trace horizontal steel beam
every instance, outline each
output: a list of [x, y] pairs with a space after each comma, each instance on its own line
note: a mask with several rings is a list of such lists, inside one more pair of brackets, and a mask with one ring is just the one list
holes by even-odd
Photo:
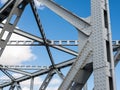
[[2, 69], [6, 69], [7, 70], [12, 69], [25, 70], [38, 70], [45, 69], [49, 69], [49, 67], [48, 66], [44, 66], [32, 65], [2, 65], [2, 67], [0, 67]]
[[45, 44], [42, 44], [36, 41], [30, 40], [10, 40], [9, 42], [8, 40], [7, 46], [43, 46]]
[[[43, 40], [39, 37], [33, 35], [26, 32], [24, 32], [18, 29], [15, 29], [14, 32], [15, 33], [22, 36], [26, 37], [33, 40], [37, 41], [41, 43], [43, 43]], [[61, 51], [63, 51], [70, 54], [77, 56], [78, 54], [78, 53], [74, 51], [64, 47], [60, 46], [55, 46], [50, 44], [50, 40], [48, 40], [47, 44], [52, 47], [57, 49]]]
[[[44, 44], [37, 41], [31, 40], [10, 40], [7, 44], [7, 46], [43, 46]], [[56, 46], [78, 46], [80, 44], [78, 40], [49, 40], [48, 43], [49, 41], [49, 45]], [[120, 47], [120, 43], [115, 43], [119, 41], [118, 40], [114, 41], [116, 40], [112, 41], [113, 43], [113, 51], [115, 51]]]
[[[32, 78], [30, 77], [35, 77], [48, 73], [50, 69], [46, 69], [39, 71], [29, 74], [26, 74], [31, 76], [24, 76], [20, 78], [16, 79], [16, 81], [21, 82], [25, 80]], [[60, 69], [70, 66], [75, 62], [76, 58], [73, 58], [73, 59], [65, 61], [55, 65], [56, 68], [59, 69]], [[0, 87], [5, 87], [11, 85], [12, 82], [8, 82], [8, 83], [1, 84]], [[17, 72], [18, 73], [25, 74], [27, 73], [24, 73], [18, 70], [19, 71], [12, 69], [14, 70], [10, 69], [10, 71]], [[115, 61], [116, 61], [116, 60], [115, 59]]]
[[[9, 42], [8, 40], [7, 46], [42, 46], [45, 45], [36, 41], [30, 40], [10, 40]], [[49, 42], [50, 45], [59, 46], [78, 46], [79, 43], [78, 40], [50, 40], [50, 44]]]
[[[37, 71], [33, 73], [31, 73], [31, 76], [23, 76], [19, 78], [18, 78], [14, 81], [18, 82], [22, 82], [22, 81], [30, 79], [32, 77], [36, 77], [47, 73], [51, 70], [49, 69], [45, 69], [43, 70]], [[66, 67], [71, 66], [76, 59], [77, 58], [73, 58], [73, 59], [60, 63], [55, 65], [56, 69], [61, 69]], [[12, 84], [12, 82], [10, 82], [6, 83], [0, 84], [0, 88], [8, 86]]]
[[31, 76], [31, 73], [18, 69], [5, 68], [5, 70], [6, 70], [17, 73], [25, 75]]
[[[14, 33], [19, 35], [25, 37], [34, 41], [36, 41], [40, 43], [44, 44], [43, 39], [39, 37], [26, 32], [21, 30], [17, 28], [15, 28]], [[76, 56], [78, 55], [78, 52], [75, 51], [61, 46], [55, 46], [50, 44], [51, 42], [51, 41], [47, 39], [47, 43], [49, 46], [59, 50], [70, 54]], [[2, 23], [0, 23], [0, 28], [3, 28], [4, 24]]]

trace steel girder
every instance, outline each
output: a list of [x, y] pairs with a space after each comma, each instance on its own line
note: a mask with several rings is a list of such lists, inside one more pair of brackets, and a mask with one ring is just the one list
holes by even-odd
[[[44, 44], [47, 50], [53, 66], [55, 67], [53, 68], [60, 77], [62, 77], [62, 74], [56, 70], [72, 65], [71, 69], [70, 70], [59, 88], [59, 90], [68, 90], [69, 88], [72, 90], [81, 90], [87, 81], [92, 72], [94, 72], [94, 81], [95, 87], [94, 85], [94, 90], [99, 90], [97, 89], [104, 90], [116, 90], [115, 84], [114, 73], [114, 64], [112, 52], [112, 44], [110, 26], [108, 0], [91, 0], [91, 17], [89, 17], [91, 21], [90, 22], [75, 15], [70, 12], [62, 7], [58, 5], [54, 2], [50, 0], [37, 0], [41, 2], [54, 12], [70, 23], [75, 27], [77, 28], [80, 36], [79, 35], [79, 40], [82, 41], [82, 46], [80, 43], [79, 48], [79, 54], [73, 51], [60, 46], [58, 46], [50, 45], [49, 40], [46, 39], [45, 36], [43, 29], [42, 29], [40, 21], [35, 8], [33, 0], [32, 2], [28, 1], [27, 3], [31, 2], [31, 6], [33, 11], [39, 28], [42, 35], [43, 39], [42, 39], [19, 30], [14, 30], [14, 32], [18, 34], [39, 42]], [[51, 79], [50, 75], [51, 77], [50, 69], [47, 70], [43, 70], [32, 73], [28, 73], [23, 71], [17, 70], [13, 70], [13, 71], [27, 75], [16, 79], [14, 83], [12, 85], [12, 82], [2, 84], [0, 87], [5, 87], [11, 84], [11, 88], [14, 89], [16, 85], [19, 89], [17, 90], [21, 90], [19, 83], [25, 80], [32, 78], [31, 81], [31, 87], [30, 89], [32, 90], [33, 88], [34, 77], [36, 77], [46, 73], [48, 73], [48, 77], [45, 79], [49, 78]], [[50, 46], [74, 55], [78, 57], [74, 59], [69, 61], [68, 61], [55, 65], [51, 55], [50, 56], [51, 53], [49, 49], [49, 46]], [[6, 11], [6, 7], [8, 10], [10, 6], [13, 7], [13, 12], [15, 8], [16, 9], [13, 4], [14, 4], [13, 0], [11, 0], [1, 9], [1, 13]], [[118, 62], [120, 53], [119, 54], [119, 47], [115, 47], [115, 50], [118, 50], [118, 51], [115, 56], [115, 61]], [[7, 16], [4, 17], [4, 15], [0, 14], [2, 18], [0, 20], [4, 20]], [[8, 37], [8, 39], [4, 45], [0, 44], [5, 47], [9, 39]], [[3, 29], [3, 32], [5, 27], [8, 27], [6, 23]], [[5, 73], [10, 77], [6, 71], [2, 71]], [[47, 86], [49, 82], [47, 84], [46, 83], [44, 84], [43, 82], [43, 86], [46, 84]], [[12, 13], [12, 9], [8, 11]], [[15, 28], [15, 24], [12, 29]], [[91, 48], [93, 44], [94, 48]]]
[[[76, 86], [76, 82], [77, 83], [81, 84], [81, 82], [74, 81], [74, 79], [79, 71], [79, 70], [83, 69], [82, 64], [87, 60], [84, 58], [91, 58], [85, 55], [89, 55], [89, 48], [91, 48], [93, 53], [92, 57], [93, 61], [93, 65], [92, 66], [94, 74], [94, 82], [95, 86], [94, 89], [96, 90], [100, 89], [101, 90], [116, 90], [115, 83], [114, 69], [114, 65], [112, 47], [111, 32], [109, 10], [108, 0], [91, 0], [91, 24], [86, 28], [90, 27], [89, 30], [90, 28], [89, 32], [92, 34], [88, 37], [85, 37], [84, 43], [87, 41], [91, 43], [89, 46], [83, 47], [87, 44], [84, 44], [83, 45], [78, 48], [80, 48], [80, 52], [78, 57], [76, 61], [76, 62], [78, 61], [78, 63], [74, 63], [72, 67], [67, 75], [65, 79], [59, 88], [59, 90], [69, 90], [70, 87], [74, 82]], [[73, 18], [75, 19], [70, 21], [70, 19], [73, 19], [71, 15], [70, 17], [68, 12], [67, 14], [67, 10], [66, 10], [59, 6], [55, 3], [53, 1], [47, 0], [37, 0], [43, 3], [45, 5], [50, 9], [54, 11], [54, 12], [62, 17], [66, 20], [71, 23], [75, 26], [73, 23], [74, 20], [77, 21], [75, 18]], [[74, 90], [78, 90], [83, 88], [82, 87], [84, 86], [78, 85], [78, 87], [73, 85], [74, 89]], [[78, 21], [77, 25], [78, 23], [80, 27], [80, 28], [77, 27], [80, 31], [81, 29], [81, 21]], [[84, 78], [86, 77], [82, 75], [78, 77], [84, 77]], [[93, 48], [92, 49], [92, 44], [95, 47]], [[84, 24], [82, 24], [85, 30]], [[86, 52], [84, 52], [84, 47], [85, 49]], [[82, 83], [82, 85], [86, 84], [84, 83]], [[80, 61], [82, 62], [79, 63], [79, 61]], [[81, 54], [82, 52], [83, 54], [83, 55]], [[81, 37], [80, 40], [81, 42]], [[88, 75], [87, 72], [86, 74]]]
[[[16, 28], [14, 31], [14, 33], [27, 38], [32, 40], [35, 41], [39, 42], [39, 43], [44, 45], [43, 40], [43, 39], [39, 37], [26, 32], [22, 30]], [[50, 39], [49, 41], [47, 38], [47, 43], [49, 46], [64, 52], [68, 53], [72, 55], [77, 56], [79, 54], [75, 51], [61, 46], [56, 45], [58, 46], [55, 45], [51, 45]], [[2, 23], [1, 25], [0, 25], [2, 29], [4, 25]]]
[[[2, 30], [0, 36], [0, 56], [1, 56], [7, 44], [7, 43], [9, 40], [13, 32], [15, 27], [16, 27], [17, 24], [24, 9], [27, 3], [22, 0], [18, 1], [15, 1], [15, 2], [13, 0], [11, 1], [15, 3], [13, 5], [14, 6], [10, 8], [12, 9], [8, 11], [10, 12], [6, 15], [9, 15], [5, 24], [5, 25]], [[1, 10], [1, 15], [4, 11], [5, 10]], [[1, 20], [4, 20], [6, 18], [1, 18]], [[13, 17], [14, 19], [12, 22]], [[6, 35], [6, 37], [3, 36]], [[11, 3], [10, 4], [11, 6]], [[9, 5], [8, 6], [9, 8]]]
[[[32, 75], [26, 75], [22, 77], [16, 79], [15, 81], [18, 82], [22, 82], [22, 81], [30, 79], [32, 77], [37, 77], [44, 74], [46, 74], [52, 69], [43, 69], [45, 70], [40, 70], [39, 72], [39, 70], [33, 73], [30, 74]], [[58, 64], [55, 64], [55, 67], [60, 70], [60, 69], [71, 66], [75, 60], [77, 58], [74, 58], [70, 60], [67, 60]], [[8, 82], [8, 83], [1, 84], [0, 87], [4, 87], [8, 86], [12, 84], [12, 82]], [[15, 71], [21, 72], [21, 70], [17, 70]], [[15, 70], [14, 68], [13, 71]], [[8, 68], [8, 70], [9, 70], [9, 69]], [[11, 70], [11, 69], [10, 68], [10, 70]], [[22, 70], [22, 72], [23, 72], [23, 71]]]

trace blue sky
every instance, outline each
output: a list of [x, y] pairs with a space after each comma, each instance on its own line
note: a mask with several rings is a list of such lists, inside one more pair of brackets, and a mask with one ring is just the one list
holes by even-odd
[[[39, 13], [44, 30], [47, 38], [53, 40], [77, 40], [78, 36], [77, 34], [77, 30], [67, 22], [58, 16], [46, 7], [41, 7], [43, 8], [38, 9], [38, 13]], [[71, 11], [77, 15], [81, 17], [88, 17], [90, 14], [90, 0], [53, 0], [56, 2], [60, 5], [61, 5]], [[20, 20], [20, 21], [17, 26], [21, 29], [27, 32], [31, 33], [40, 37], [42, 37], [41, 36], [37, 27], [36, 23], [29, 5], [28, 5], [25, 10]], [[110, 2], [110, 12], [111, 18], [112, 36], [113, 40], [120, 40], [120, 24], [119, 26], [120, 16], [119, 18], [120, 14], [119, 12], [120, 6], [120, 0], [109, 0]], [[29, 49], [32, 51], [29, 51], [29, 55], [35, 55], [35, 59], [33, 60], [32, 56], [27, 58], [32, 60], [24, 60], [20, 63], [22, 64], [26, 64], [41, 65], [50, 65], [49, 57], [48, 56], [46, 51], [44, 47], [30, 47], [26, 49], [28, 50]], [[51, 50], [53, 54], [55, 62], [56, 63], [66, 60], [67, 60], [73, 57], [73, 56], [67, 54], [57, 50], [51, 48]], [[117, 90], [120, 90], [119, 83], [120, 85], [120, 75], [119, 71], [120, 67], [120, 64], [118, 64], [118, 66], [116, 68], [116, 74], [117, 86]], [[69, 47], [76, 50], [77, 52], [77, 48], [75, 47]], [[91, 90], [90, 88], [89, 90]], [[60, 54], [57, 54], [58, 53]]]

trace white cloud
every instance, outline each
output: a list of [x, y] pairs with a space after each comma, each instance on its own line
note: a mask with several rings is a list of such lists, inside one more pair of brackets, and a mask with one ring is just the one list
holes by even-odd
[[[36, 57], [32, 52], [31, 46], [7, 46], [4, 51], [1, 57], [0, 58], [0, 64], [5, 65], [10, 65], [21, 64], [26, 61], [30, 61], [35, 59]], [[28, 40], [29, 40], [29, 39], [16, 34], [12, 34], [11, 38], [9, 39], [12, 40], [25, 40], [23, 41]], [[2, 22], [4, 23], [7, 21], [5, 20]], [[7, 35], [3, 35], [3, 37], [5, 36]]]
[[[35, 4], [37, 8], [42, 10], [42, 8], [43, 10], [45, 6], [40, 2], [36, 0], [34, 0]], [[0, 0], [0, 3], [3, 4], [7, 2], [9, 0]]]
[[[43, 80], [41, 79], [43, 78], [37, 77], [34, 79], [34, 86], [40, 86], [41, 85]], [[32, 81], [30, 79], [22, 82], [21, 81], [21, 85], [27, 87], [31, 86], [30, 85], [30, 81]]]
[[22, 90], [31, 90], [27, 87], [23, 87]]
[[[53, 78], [50, 83], [46, 90], [57, 90], [59, 85], [60, 85], [61, 81], [61, 79], [57, 78]], [[39, 89], [44, 79], [40, 78], [42, 77], [38, 77], [34, 79], [34, 88], [37, 88], [37, 90]], [[25, 90], [28, 90], [30, 85], [30, 80], [29, 80], [22, 82], [21, 85], [23, 88], [24, 86], [23, 90], [25, 89], [24, 88], [26, 89]]]
[[[0, 59], [0, 64], [7, 65], [23, 64], [22, 63], [22, 62], [34, 60], [36, 57], [32, 52], [31, 46], [7, 46], [4, 51]], [[28, 40], [28, 39], [18, 35], [14, 34], [13, 34], [11, 38], [11, 40]]]
[[37, 0], [34, 0], [35, 4], [37, 8], [42, 10], [42, 9], [46, 8], [45, 7], [42, 3]]
[[62, 81], [58, 78], [54, 78], [53, 80], [52, 78], [51, 85], [56, 85], [60, 84], [60, 81]]
[[58, 90], [58, 88], [60, 85], [62, 80], [60, 78], [56, 77], [57, 78], [53, 78], [50, 83], [46, 90]]
[[[61, 79], [57, 77], [55, 78], [53, 78], [49, 84], [46, 90], [57, 90], [61, 82]], [[38, 89], [37, 90], [40, 88], [40, 87], [44, 79], [41, 77], [37, 77], [35, 78], [34, 79], [34, 90]], [[30, 78], [29, 80], [24, 81], [20, 83], [20, 84], [22, 88], [22, 90], [30, 90], [30, 80], [31, 82]], [[16, 74], [12, 74], [12, 76], [16, 77], [16, 78], [21, 76], [22, 75], [18, 74], [14, 73]], [[1, 76], [0, 78], [1, 80], [4, 79], [10, 79], [6, 76]]]

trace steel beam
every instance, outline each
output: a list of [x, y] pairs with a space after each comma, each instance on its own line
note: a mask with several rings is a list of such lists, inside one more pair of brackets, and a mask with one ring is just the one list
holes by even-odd
[[34, 90], [34, 78], [32, 76], [30, 86], [30, 90]]
[[[84, 86], [92, 73], [92, 71], [82, 70], [80, 70], [78, 76], [79, 77], [76, 77], [75, 83], [73, 85], [70, 90], [82, 90], [83, 87], [84, 89]], [[86, 89], [85, 88], [85, 90], [86, 90]]]
[[[30, 40], [10, 40], [7, 44], [7, 46], [44, 46], [45, 44], [40, 43], [36, 41]], [[78, 46], [79, 41], [77, 40], [50, 40], [50, 44], [49, 42], [50, 45], [59, 46]]]
[[15, 81], [15, 78], [9, 73], [4, 69], [1, 68], [0, 70], [6, 75], [13, 81]]
[[64, 80], [65, 77], [61, 71], [57, 69], [55, 69], [55, 71], [62, 80]]
[[[25, 37], [34, 41], [40, 42], [40, 43], [44, 44], [43, 41], [43, 39], [41, 38], [26, 32], [16, 28], [14, 31], [14, 33], [19, 35]], [[47, 38], [47, 43], [49, 46], [64, 52], [68, 53], [72, 55], [77, 56], [79, 54], [75, 51], [70, 49], [60, 46], [51, 45], [50, 39], [49, 41]], [[5, 24], [0, 24], [1, 29], [4, 25]]]
[[[38, 25], [41, 31], [42, 35], [43, 39], [25, 32], [17, 30], [18, 29], [14, 30], [14, 32], [20, 35], [28, 38], [32, 40], [37, 41], [42, 44], [45, 45], [52, 62], [54, 66], [54, 70], [59, 70], [65, 67], [72, 65], [72, 66], [69, 72], [65, 78], [62, 84], [60, 85], [59, 90], [81, 90], [85, 84], [93, 71], [94, 73], [94, 90], [116, 90], [115, 84], [114, 67], [113, 53], [112, 50], [116, 51], [117, 50], [118, 50], [114, 58], [115, 60], [115, 65], [117, 65], [117, 64], [120, 59], [120, 51], [119, 49], [118, 51], [119, 46], [116, 46], [112, 48], [112, 45], [110, 21], [108, 0], [91, 0], [91, 10], [90, 23], [85, 20], [80, 18], [75, 15], [57, 4], [51, 0], [37, 0], [41, 2], [54, 12], [70, 23], [76, 28], [79, 30], [79, 40], [81, 40], [82, 46], [80, 43], [79, 48], [79, 54], [76, 52], [60, 46], [57, 46], [51, 45], [51, 41], [46, 39], [43, 30], [41, 30], [41, 25], [38, 18], [38, 15], [35, 10], [35, 7], [32, 7]], [[29, 76], [26, 76], [26, 75], [16, 79], [17, 83], [9, 82], [1, 84], [0, 87], [5, 87], [9, 85], [11, 85], [10, 90], [13, 90], [16, 86], [18, 90], [21, 90], [20, 86], [18, 82], [21, 82], [25, 80], [29, 79], [48, 73], [48, 76], [43, 84], [43, 88], [47, 86], [52, 77], [49, 75], [50, 73], [51, 68], [48, 69], [42, 70], [32, 73], [28, 74], [30, 73], [23, 72], [18, 70], [19, 73], [27, 74]], [[52, 58], [51, 57], [51, 53], [49, 49], [49, 46], [68, 53], [79, 57], [75, 58], [77, 59], [74, 59], [60, 63], [55, 65]], [[0, 13], [1, 17], [2, 17], [0, 20], [2, 21], [8, 16], [6, 15], [2, 15], [1, 13], [5, 11], [6, 13], [6, 8], [9, 9], [9, 5], [16, 4], [11, 0], [1, 9]], [[0, 42], [0, 46], [1, 54], [4, 49], [13, 31], [12, 31], [5, 42], [2, 39]], [[7, 27], [7, 29], [12, 25], [10, 24], [6, 25], [2, 32], [0, 36], [2, 37]], [[2, 69], [0, 70], [13, 80], [11, 76], [6, 70]], [[56, 71], [61, 78], [62, 75], [60, 72]], [[10, 9], [8, 13], [12, 12], [14, 10]], [[16, 26], [14, 25], [10, 30], [12, 30]], [[9, 21], [9, 16], [8, 19], [7, 24]], [[91, 54], [92, 56], [92, 60], [90, 60], [91, 58]], [[87, 28], [88, 29], [90, 30], [88, 32]], [[20, 0], [20, 2], [22, 1], [24, 0]], [[29, 1], [31, 0], [26, 0]]]
[[22, 90], [21, 85], [20, 87], [20, 83], [17, 82], [16, 85], [17, 90]]
[[87, 83], [86, 83], [83, 88], [83, 90], [88, 90]]
[[[74, 82], [75, 77], [77, 77], [78, 73], [82, 74], [79, 78], [85, 78], [85, 75], [86, 74], [89, 76], [90, 76], [88, 73], [83, 72], [82, 68], [83, 69], [84, 68], [83, 64], [86, 63], [90, 56], [91, 56], [92, 52], [89, 41], [86, 41], [86, 42], [83, 48], [79, 54], [79, 55], [72, 66], [67, 75], [62, 83], [59, 88], [59, 90], [68, 90], [72, 87], [71, 86]], [[84, 85], [86, 81], [83, 83], [82, 82], [82, 86], [80, 87], [81, 89]], [[74, 88], [73, 88], [72, 90], [79, 90]], [[86, 73], [85, 74], [84, 74], [82, 73]]]
[[48, 44], [47, 45], [47, 41], [45, 33], [40, 20], [38, 13], [37, 14], [37, 9], [35, 5], [34, 1], [31, 1], [30, 3], [34, 16], [37, 23], [37, 25], [41, 34], [42, 38], [43, 38], [43, 42], [45, 45], [45, 47], [47, 51], [48, 55], [50, 59], [51, 63], [53, 66], [53, 68], [55, 64], [54, 61], [50, 48]]
[[25, 75], [31, 76], [31, 73], [18, 69], [14, 69], [6, 68], [4, 69], [6, 70], [17, 73]]
[[54, 74], [54, 70], [51, 70], [46, 77], [39, 89], [40, 90], [46, 90], [46, 89], [52, 78], [55, 73]]
[[13, 82], [10, 87], [9, 90], [14, 90], [16, 86], [17, 90], [22, 90], [22, 89], [19, 83], [17, 82]]
[[117, 66], [117, 65], [120, 60], [120, 50], [119, 48], [114, 56], [115, 66]]
[[[22, 81], [30, 79], [32, 77], [36, 77], [47, 73], [51, 70], [49, 69], [45, 69], [43, 70], [37, 71], [33, 73], [31, 73], [31, 76], [26, 76], [26, 75], [16, 79], [15, 81], [18, 82], [22, 82]], [[76, 59], [77, 58], [73, 58], [73, 59], [68, 60], [55, 65], [55, 66], [57, 69], [61, 69], [66, 67], [71, 66]], [[0, 87], [4, 87], [8, 86], [12, 84], [12, 82], [6, 82], [8, 83], [0, 84]]]
[[[4, 26], [0, 34], [0, 56], [1, 56], [7, 44], [7, 43], [9, 40], [13, 32], [15, 27], [16, 27], [17, 24], [24, 9], [26, 5], [26, 3], [23, 3], [21, 2], [23, 2], [23, 0], [16, 0], [10, 13]], [[18, 6], [22, 3], [22, 4], [22, 7], [20, 7]]]
[[51, 0], [37, 0], [42, 3], [47, 7], [57, 14], [70, 23], [80, 31], [86, 35], [89, 35], [91, 33], [89, 32], [83, 30], [81, 30], [90, 26], [90, 23], [87, 22], [83, 19], [77, 16], [64, 8], [60, 6]]
[[6, 4], [0, 8], [0, 23], [5, 19], [7, 18], [10, 12], [11, 11], [14, 4], [15, 0], [8, 0]]
[[114, 63], [113, 56], [112, 45], [111, 32], [109, 10], [108, 3], [109, 5], [108, 0], [91, 0], [91, 19], [93, 30], [91, 37], [91, 41], [93, 45], [93, 64], [94, 80], [94, 90], [116, 90], [115, 82], [114, 69]]
[[14, 83], [12, 83], [9, 89], [10, 90], [14, 90], [15, 86]]
[[[15, 33], [22, 36], [29, 38], [29, 39], [37, 41], [44, 44], [42, 39], [39, 37], [33, 35], [26, 32], [24, 32], [18, 29], [15, 29], [14, 32]], [[61, 46], [57, 46], [51, 45], [49, 41], [51, 40], [48, 40], [47, 44], [51, 47], [52, 47], [59, 50], [73, 55], [76, 56], [78, 55], [78, 53], [74, 51], [67, 48]]]
[[82, 67], [78, 72], [73, 81], [74, 81], [74, 83], [71, 88], [71, 90], [81, 90], [83, 87], [83, 90], [88, 88], [86, 86], [88, 80], [91, 75], [93, 71], [93, 63], [91, 62], [94, 62], [90, 59], [92, 59], [92, 54], [90, 57], [89, 55], [89, 59], [85, 62], [87, 63], [85, 63], [81, 66], [85, 68], [82, 69]]

